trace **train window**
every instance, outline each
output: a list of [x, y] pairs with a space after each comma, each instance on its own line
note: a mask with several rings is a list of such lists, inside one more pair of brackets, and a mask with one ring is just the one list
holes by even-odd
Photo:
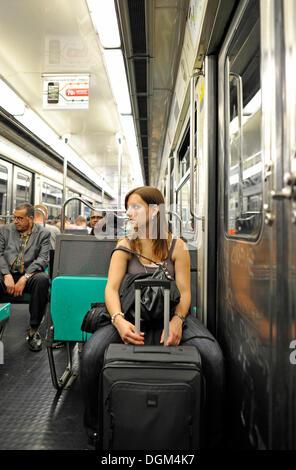
[[259, 0], [252, 0], [246, 9], [239, 26], [235, 30], [226, 55], [225, 67], [226, 99], [226, 116], [225, 123], [226, 147], [225, 212], [226, 218], [225, 223], [226, 235], [254, 239], [258, 238], [262, 224], [263, 187], [262, 182], [261, 116], [260, 54], [260, 11]]
[[61, 212], [62, 198], [62, 187], [49, 183], [45, 179], [42, 182], [42, 201], [46, 206], [48, 210], [48, 215], [50, 219], [55, 218], [59, 216]]
[[187, 149], [183, 157], [180, 161], [180, 180], [176, 188], [176, 204], [177, 212], [182, 218], [182, 234], [186, 240], [191, 241], [195, 239], [195, 233], [193, 219], [190, 213], [190, 173], [189, 166], [184, 168], [183, 167], [184, 162], [189, 162], [189, 146]]
[[43, 180], [42, 189], [42, 201], [46, 204], [50, 204], [59, 205], [59, 207], [62, 203], [62, 189], [56, 186], [50, 184], [44, 181]]
[[[76, 218], [80, 215], [80, 202], [77, 200], [73, 200], [68, 203], [66, 207], [66, 215], [74, 222]], [[69, 191], [67, 195], [67, 198], [74, 197], [79, 197], [79, 194], [71, 191]]]
[[193, 219], [190, 213], [190, 195], [189, 176], [184, 183], [179, 189], [177, 193], [177, 212], [181, 215], [182, 219], [182, 233], [184, 237], [188, 242], [194, 240], [194, 234], [195, 236]]
[[0, 210], [2, 215], [5, 215], [7, 211], [7, 202], [8, 182], [8, 169], [4, 166], [0, 165]]
[[14, 200], [15, 208], [19, 204], [26, 202], [31, 203], [32, 195], [32, 174], [16, 167], [14, 167]]

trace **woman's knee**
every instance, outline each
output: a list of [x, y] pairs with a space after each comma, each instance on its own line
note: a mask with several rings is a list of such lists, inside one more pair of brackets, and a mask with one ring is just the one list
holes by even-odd
[[98, 370], [101, 364], [102, 366], [105, 350], [109, 344], [113, 342], [117, 342], [116, 332], [111, 324], [97, 331], [96, 331], [86, 343], [83, 348], [83, 351], [81, 357], [81, 361], [82, 369], [91, 369]]
[[212, 370], [215, 375], [217, 374], [219, 375], [224, 373], [224, 360], [222, 351], [217, 341], [207, 328], [197, 319], [191, 316], [188, 318], [187, 327], [184, 332], [182, 340], [186, 344], [195, 346], [199, 351], [202, 359], [202, 363]]

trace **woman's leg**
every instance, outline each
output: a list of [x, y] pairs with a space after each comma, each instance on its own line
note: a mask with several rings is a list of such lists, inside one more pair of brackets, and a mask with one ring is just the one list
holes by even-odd
[[205, 326], [196, 318], [191, 315], [188, 315], [184, 326], [181, 344], [192, 345], [198, 349], [200, 353], [202, 362], [202, 371], [206, 381], [206, 389], [204, 417], [204, 423], [201, 430], [201, 438], [203, 438], [204, 432], [204, 427], [206, 427], [206, 442], [205, 444], [207, 448], [217, 448], [222, 445], [223, 429], [224, 385], [224, 361], [222, 352], [219, 345], [213, 336]]
[[84, 345], [81, 360], [81, 371], [80, 376], [84, 406], [84, 424], [86, 428], [88, 436], [92, 437], [94, 433], [99, 433], [98, 424], [99, 386], [100, 374], [103, 366], [104, 354], [106, 347], [111, 343], [122, 343], [121, 339], [115, 327], [111, 324], [103, 327], [96, 331]]

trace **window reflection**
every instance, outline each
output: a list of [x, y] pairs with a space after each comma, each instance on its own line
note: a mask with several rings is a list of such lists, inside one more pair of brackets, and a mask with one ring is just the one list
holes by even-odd
[[8, 181], [8, 169], [4, 166], [0, 165], [0, 213], [2, 214], [6, 214], [7, 210], [7, 201]]
[[17, 171], [15, 190], [16, 192], [16, 206], [19, 204], [26, 202], [31, 202], [31, 193], [32, 189], [31, 186], [31, 175], [24, 174], [19, 171]]
[[232, 42], [228, 51], [225, 68], [228, 85], [228, 113], [227, 150], [226, 202], [226, 230], [228, 235], [252, 238], [257, 238], [261, 229], [262, 219], [262, 203], [263, 199], [262, 172], [261, 125], [262, 114], [261, 109], [260, 64], [260, 45], [259, 2], [254, 2], [257, 6], [258, 12], [257, 21], [253, 20], [244, 25], [244, 35], [237, 33]]

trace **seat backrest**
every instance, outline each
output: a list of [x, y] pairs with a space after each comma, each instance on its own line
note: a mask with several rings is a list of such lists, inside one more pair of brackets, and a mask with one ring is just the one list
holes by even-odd
[[53, 279], [58, 276], [74, 276], [103, 277], [107, 276], [109, 267], [111, 254], [117, 243], [117, 239], [107, 240], [98, 240], [96, 237], [88, 235], [73, 235], [61, 234], [57, 236], [53, 270]]
[[69, 234], [81, 236], [82, 235], [88, 235], [88, 230], [86, 229], [65, 229], [64, 232], [64, 234]]
[[5, 319], [9, 317], [10, 315], [10, 303], [1, 303], [0, 306], [0, 322]]
[[104, 302], [105, 298], [104, 296], [107, 279], [106, 277], [98, 277], [60, 276], [52, 280], [51, 303], [51, 314], [54, 330], [54, 340], [59, 341], [71, 341], [80, 342], [86, 339], [86, 334], [81, 331], [81, 327], [83, 319], [86, 313], [91, 307], [91, 303], [100, 302]]

